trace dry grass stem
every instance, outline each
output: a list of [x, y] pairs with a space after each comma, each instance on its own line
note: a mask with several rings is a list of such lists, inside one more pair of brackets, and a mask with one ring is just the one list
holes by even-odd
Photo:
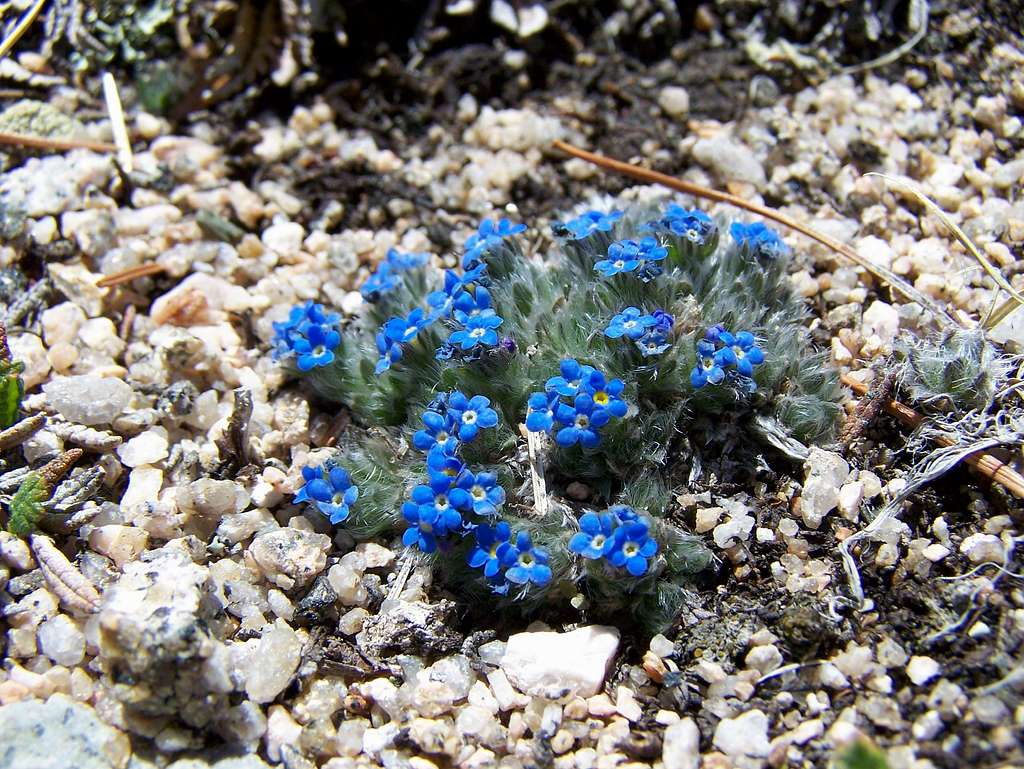
[[98, 287], [105, 288], [133, 281], [139, 278], [146, 277], [164, 272], [164, 267], [156, 263], [146, 263], [106, 276], [95, 283]]
[[106, 143], [82, 139], [47, 137], [5, 132], [0, 132], [0, 145], [18, 146], [44, 150], [63, 151], [78, 149], [87, 149], [98, 152], [112, 152], [116, 151], [115, 145]]
[[37, 0], [34, 4], [19, 21], [9, 36], [0, 43], [0, 59], [8, 55], [13, 48], [33, 23], [41, 11], [44, 5], [46, 0]]
[[125, 173], [132, 173], [134, 165], [131, 145], [116, 81], [111, 73], [107, 72], [102, 77], [103, 92], [110, 120], [115, 145], [117, 149], [118, 162]]
[[929, 198], [916, 186], [904, 180], [883, 173], [871, 172], [864, 176], [876, 176], [902, 189], [938, 217], [956, 239], [979, 264], [1000, 289], [1008, 293], [1014, 306], [1007, 310], [1005, 304], [989, 314], [981, 323], [986, 330], [992, 328], [1016, 307], [1024, 306], [1024, 297], [1012, 287], [999, 270], [977, 247], [956, 223], [933, 201]]

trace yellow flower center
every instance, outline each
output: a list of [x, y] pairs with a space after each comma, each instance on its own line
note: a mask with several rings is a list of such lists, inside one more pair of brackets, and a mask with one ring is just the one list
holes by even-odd
[[604, 391], [598, 391], [593, 397], [594, 402], [599, 405], [604, 406], [608, 404], [610, 399], [608, 394]]

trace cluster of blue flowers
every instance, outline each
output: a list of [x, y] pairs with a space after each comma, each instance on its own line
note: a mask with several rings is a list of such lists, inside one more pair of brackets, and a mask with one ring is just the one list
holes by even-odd
[[339, 330], [340, 316], [335, 313], [327, 313], [322, 305], [308, 300], [302, 304], [292, 307], [286, 321], [273, 323], [274, 334], [272, 342], [274, 348], [273, 355], [275, 360], [291, 355], [295, 355], [295, 365], [301, 371], [305, 372], [317, 367], [330, 365], [335, 359], [334, 351], [340, 343], [341, 339]]
[[658, 552], [658, 544], [650, 535], [648, 521], [639, 516], [634, 509], [625, 505], [614, 505], [601, 515], [590, 511], [579, 518], [580, 531], [571, 538], [568, 547], [570, 551], [590, 560], [605, 560], [613, 566], [626, 569], [631, 576], [638, 577], [643, 576], [649, 568], [649, 560]]
[[658, 263], [668, 256], [668, 248], [660, 245], [657, 239], [651, 236], [645, 236], [638, 241], [629, 239], [616, 241], [608, 247], [607, 258], [595, 263], [595, 269], [606, 278], [625, 273], [634, 273], [646, 283], [664, 272]]
[[564, 223], [559, 222], [552, 224], [552, 230], [557, 236], [576, 241], [583, 240], [598, 232], [609, 233], [614, 228], [615, 224], [623, 215], [622, 211], [616, 210], [605, 212], [590, 210]]
[[730, 228], [730, 233], [739, 247], [750, 254], [766, 261], [771, 261], [788, 256], [790, 250], [776, 231], [766, 226], [763, 222], [758, 221], [748, 224], [734, 222]]
[[494, 428], [498, 423], [498, 417], [488, 398], [480, 395], [469, 397], [456, 390], [449, 395], [436, 398], [422, 416], [424, 427], [413, 435], [413, 446], [426, 453], [427, 483], [414, 487], [410, 500], [402, 505], [402, 515], [408, 525], [402, 541], [407, 546], [415, 546], [427, 554], [436, 551], [449, 536], [475, 534], [476, 544], [468, 556], [468, 564], [474, 568], [482, 568], [493, 590], [505, 594], [511, 584], [546, 584], [551, 578], [547, 552], [533, 546], [528, 533], [520, 532], [514, 540], [508, 522], [477, 522], [464, 518], [464, 513], [494, 520], [505, 499], [505, 492], [493, 472], [473, 472], [458, 455], [461, 444], [474, 441], [483, 429]]
[[462, 266], [464, 270], [473, 270], [483, 262], [483, 258], [488, 251], [502, 247], [507, 239], [526, 230], [526, 225], [521, 223], [515, 224], [505, 218], [498, 220], [484, 220], [479, 226], [477, 232], [471, 235], [465, 242]]
[[397, 288], [401, 280], [401, 273], [423, 266], [429, 262], [431, 254], [427, 253], [402, 253], [392, 248], [387, 252], [385, 260], [380, 263], [374, 273], [365, 281], [360, 290], [363, 297], [366, 301], [375, 302], [382, 296]]
[[707, 331], [704, 339], [697, 342], [697, 364], [691, 373], [691, 384], [698, 389], [708, 384], [717, 385], [729, 378], [743, 377], [745, 389], [752, 390], [757, 387], [751, 379], [755, 366], [764, 362], [765, 354], [757, 344], [754, 335], [748, 331], [743, 331], [734, 335], [726, 330], [720, 325], [715, 325]]
[[308, 502], [329, 518], [330, 522], [336, 525], [341, 523], [349, 517], [351, 505], [355, 504], [360, 490], [353, 485], [349, 473], [341, 467], [326, 465], [324, 466], [307, 466], [302, 469], [304, 484], [294, 496], [294, 503]]
[[[575, 359], [564, 359], [560, 365], [561, 375], [550, 378], [546, 383], [544, 392], [535, 392], [529, 397], [526, 427], [531, 432], [554, 433], [556, 442], [563, 447], [579, 444], [585, 448], [594, 448], [600, 444], [599, 429], [609, 422], [611, 418], [622, 418], [627, 413], [628, 406], [620, 397], [625, 385], [618, 379], [607, 380], [604, 374], [590, 366], [579, 364]], [[569, 403], [563, 402], [563, 398], [569, 399]]]
[[686, 209], [677, 204], [670, 204], [660, 219], [648, 223], [647, 228], [656, 231], [665, 231], [690, 242], [697, 246], [705, 246], [717, 232], [717, 226], [710, 216], [698, 209]]
[[627, 307], [619, 314], [614, 316], [604, 331], [605, 336], [614, 339], [625, 337], [633, 341], [644, 357], [658, 355], [666, 351], [671, 345], [669, 335], [674, 325], [674, 316], [659, 309], [648, 315], [635, 307]]
[[425, 328], [440, 320], [450, 321], [447, 325], [452, 329], [447, 339], [436, 352], [437, 359], [446, 360], [457, 357], [465, 361], [478, 359], [485, 350], [497, 347], [500, 341], [498, 330], [503, 321], [492, 306], [488, 285], [487, 266], [484, 257], [488, 251], [500, 247], [506, 239], [525, 230], [525, 225], [511, 223], [508, 219], [485, 220], [474, 234], [467, 239], [461, 275], [452, 270], [446, 270], [443, 288], [426, 296], [428, 310], [416, 307], [408, 316], [391, 318], [383, 325], [376, 338], [379, 359], [375, 370], [380, 375], [403, 357], [404, 346], [412, 342]]
[[549, 555], [544, 548], [534, 546], [528, 532], [520, 531], [513, 541], [510, 525], [504, 521], [500, 521], [494, 526], [479, 524], [475, 530], [476, 542], [468, 557], [468, 564], [474, 568], [481, 568], [495, 592], [503, 594], [508, 592], [510, 585], [545, 585], [551, 580], [552, 574], [549, 564]]

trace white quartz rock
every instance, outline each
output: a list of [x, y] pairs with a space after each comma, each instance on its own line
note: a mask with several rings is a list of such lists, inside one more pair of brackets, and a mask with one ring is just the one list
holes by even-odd
[[587, 697], [595, 695], [602, 687], [608, 667], [612, 661], [618, 648], [620, 636], [616, 628], [605, 626], [586, 626], [567, 633], [551, 632], [523, 632], [511, 636], [500, 664], [510, 681], [521, 691], [529, 695], [556, 698], [571, 694]]

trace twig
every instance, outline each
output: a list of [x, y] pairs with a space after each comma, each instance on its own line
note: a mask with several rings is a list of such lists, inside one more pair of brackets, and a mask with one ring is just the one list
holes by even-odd
[[780, 223], [815, 240], [859, 265], [911, 301], [916, 302], [931, 311], [940, 325], [944, 327], [955, 325], [956, 321], [931, 299], [886, 268], [872, 262], [859, 254], [850, 247], [824, 234], [812, 229], [790, 217], [775, 210], [746, 200], [737, 196], [681, 180], [668, 175], [583, 150], [560, 140], [554, 140], [554, 147], [566, 153], [604, 168], [648, 183], [659, 184], [684, 193], [711, 200], [727, 203]]
[[157, 274], [164, 272], [164, 267], [157, 263], [147, 263], [123, 270], [104, 277], [96, 282], [96, 286], [102, 288], [110, 287], [135, 280], [139, 278]]
[[[1024, 477], [990, 454], [978, 452], [964, 457], [964, 461], [992, 480], [1002, 485], [1018, 498], [1024, 499]], [[888, 399], [884, 405], [885, 410], [910, 429], [916, 429], [925, 419], [911, 408], [894, 400]], [[869, 387], [846, 374], [842, 374], [841, 381], [858, 395], [862, 396], [868, 393]], [[938, 435], [933, 439], [941, 446], [947, 447], [955, 445], [955, 440], [946, 436]]]
[[0, 132], [0, 145], [20, 146], [38, 149], [62, 151], [77, 149], [87, 149], [99, 152], [115, 152], [117, 148], [114, 144], [83, 139], [38, 136], [34, 135], [5, 132]]
[[133, 170], [133, 156], [123, 110], [116, 82], [112, 74], [105, 72], [102, 78], [103, 92], [110, 120], [115, 146], [117, 147], [118, 161], [123, 171], [130, 174]]
[[890, 401], [897, 377], [896, 372], [890, 371], [882, 379], [881, 383], [875, 391], [868, 390], [857, 405], [855, 412], [848, 419], [839, 440], [842, 445], [848, 447], [876, 420], [886, 403]]
[[45, 3], [45, 0], [37, 0], [33, 7], [21, 18], [10, 35], [0, 43], [0, 59], [6, 56], [12, 49], [36, 19]]

